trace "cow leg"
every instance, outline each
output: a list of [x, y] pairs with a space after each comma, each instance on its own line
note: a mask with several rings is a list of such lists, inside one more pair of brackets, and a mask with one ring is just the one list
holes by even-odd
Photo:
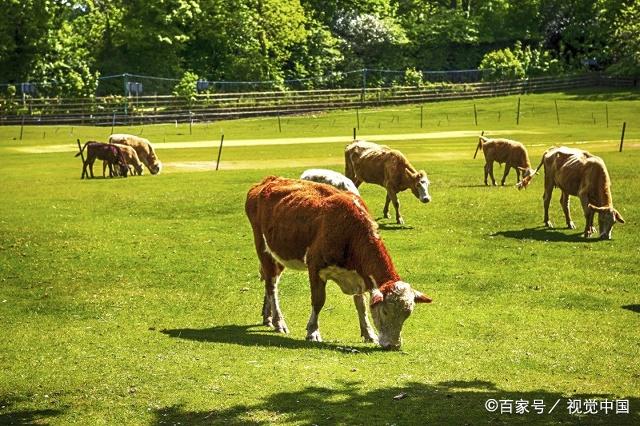
[[390, 197], [389, 196], [387, 192], [385, 204], [383, 210], [383, 217], [386, 219], [390, 218], [389, 217], [388, 210], [389, 212], [389, 205], [391, 201]]
[[503, 176], [501, 182], [501, 186], [504, 186], [506, 179], [510, 171], [511, 166], [509, 164], [505, 164], [505, 168]]
[[520, 170], [517, 166], [515, 169], [517, 178], [516, 181], [516, 183], [519, 183], [520, 182], [520, 178], [521, 174]]
[[93, 169], [94, 162], [92, 161], [90, 161], [89, 164], [89, 169], [91, 178], [94, 178], [94, 174]]
[[575, 229], [576, 227], [570, 216], [570, 205], [569, 194], [563, 191], [562, 192], [560, 202], [563, 212], [565, 216], [567, 227], [570, 229]]
[[387, 197], [390, 198], [396, 212], [396, 220], [397, 224], [404, 224], [404, 221], [401, 215], [399, 208], [400, 208], [400, 204], [396, 193], [388, 190], [387, 195], [388, 193]]
[[583, 235], [586, 238], [590, 237], [596, 230], [593, 224], [594, 217], [595, 213], [592, 209], [588, 207], [589, 202], [587, 197], [580, 197], [585, 217], [585, 227]]
[[102, 164], [103, 166], [103, 178], [105, 178], [105, 173], [107, 166], [107, 162], [103, 160]]
[[278, 292], [278, 283], [284, 267], [275, 261], [264, 249], [264, 242], [262, 245], [257, 247], [258, 254], [260, 261], [260, 270], [262, 278], [265, 283], [265, 293], [262, 311], [264, 325], [271, 326], [278, 332], [284, 333], [288, 333], [288, 328], [286, 324], [281, 310], [279, 305]]
[[548, 212], [554, 185], [553, 181], [548, 175], [545, 170], [545, 188], [543, 196], [544, 206], [544, 225], [548, 227], [553, 228], [553, 224], [549, 220], [549, 214]]
[[492, 161], [487, 164], [488, 172], [491, 178], [492, 184], [494, 186], [496, 186], [496, 183], [493, 170], [493, 161]]
[[322, 340], [319, 330], [319, 322], [318, 320], [320, 312], [325, 303], [326, 297], [326, 281], [322, 280], [319, 275], [314, 269], [310, 268], [309, 271], [309, 277], [311, 288], [311, 302], [312, 308], [310, 317], [306, 328], [307, 330], [307, 334], [306, 339], [312, 341], [321, 342]]
[[354, 303], [358, 314], [361, 335], [365, 342], [371, 342], [378, 343], [378, 339], [376, 334], [368, 319], [365, 298], [363, 294], [357, 294], [353, 296]]
[[488, 186], [488, 182], [489, 168], [489, 163], [485, 163], [484, 168], [484, 182], [486, 186]]

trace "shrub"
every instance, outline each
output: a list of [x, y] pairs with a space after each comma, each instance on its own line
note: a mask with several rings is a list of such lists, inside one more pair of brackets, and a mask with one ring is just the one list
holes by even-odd
[[412, 67], [405, 69], [404, 78], [405, 84], [408, 86], [413, 86], [418, 88], [423, 86], [423, 75], [421, 71], [419, 71]]
[[509, 48], [505, 48], [487, 53], [484, 56], [478, 68], [489, 72], [486, 75], [488, 79], [494, 80], [515, 79], [525, 78], [525, 70], [521, 62]]

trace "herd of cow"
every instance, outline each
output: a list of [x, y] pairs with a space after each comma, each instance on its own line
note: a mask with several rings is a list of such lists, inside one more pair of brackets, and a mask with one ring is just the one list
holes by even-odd
[[[377, 231], [377, 225], [357, 189], [364, 182], [382, 185], [387, 192], [383, 215], [388, 218], [389, 203], [394, 204], [397, 224], [404, 224], [399, 208], [397, 193], [409, 189], [423, 203], [430, 202], [429, 181], [425, 172], [416, 170], [400, 151], [365, 141], [355, 141], [345, 148], [345, 175], [330, 170], [312, 169], [305, 171], [299, 180], [269, 175], [248, 191], [244, 208], [252, 227], [255, 247], [260, 263], [260, 274], [266, 285], [262, 313], [264, 324], [284, 333], [289, 332], [278, 301], [278, 281], [285, 267], [308, 271], [311, 293], [311, 314], [306, 327], [308, 340], [321, 341], [318, 318], [326, 297], [325, 287], [328, 280], [336, 282], [345, 294], [352, 295], [358, 315], [361, 334], [365, 341], [379, 343], [383, 348], [396, 349], [401, 345], [401, 328], [417, 303], [429, 303], [431, 299], [401, 280]], [[519, 189], [526, 188], [543, 165], [545, 170], [544, 201], [544, 224], [550, 228], [548, 209], [552, 192], [556, 185], [562, 191], [561, 202], [568, 228], [576, 229], [569, 212], [569, 195], [577, 196], [581, 201], [586, 221], [583, 237], [590, 237], [595, 231], [593, 220], [596, 212], [599, 216], [600, 239], [610, 239], [613, 224], [625, 221], [612, 204], [609, 175], [602, 159], [582, 150], [564, 147], [552, 147], [544, 153], [537, 169], [532, 168], [525, 148], [521, 143], [505, 139], [489, 139], [481, 136], [475, 153], [481, 148], [485, 157], [484, 176], [485, 186], [489, 175], [494, 186], [493, 163], [505, 164], [502, 186], [511, 168], [516, 170]], [[370, 293], [370, 311], [379, 336], [368, 321], [365, 293]]]
[[[130, 174], [143, 175], [143, 165], [148, 169], [151, 174], [159, 174], [162, 169], [162, 165], [152, 145], [147, 139], [132, 135], [126, 134], [112, 134], [109, 138], [108, 143], [93, 141], [86, 142], [75, 156], [81, 156], [83, 160], [83, 165], [81, 178], [88, 176], [87, 169], [88, 166], [91, 178], [94, 178], [93, 166], [97, 158], [103, 161], [103, 177], [108, 166], [110, 177], [119, 176], [126, 177]], [[86, 149], [86, 158], [82, 155]]]

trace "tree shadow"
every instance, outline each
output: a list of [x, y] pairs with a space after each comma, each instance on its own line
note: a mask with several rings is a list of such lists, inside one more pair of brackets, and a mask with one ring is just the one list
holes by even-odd
[[[228, 408], [197, 411], [187, 411], [181, 403], [155, 410], [155, 424], [188, 424], [263, 425], [279, 423], [328, 425], [341, 424], [353, 425], [368, 424], [495, 424], [602, 424], [628, 425], [640, 423], [639, 398], [621, 397], [617, 400], [627, 400], [629, 414], [616, 413], [616, 398], [610, 395], [592, 394], [564, 395], [560, 393], [541, 390], [522, 391], [501, 389], [490, 382], [477, 380], [473, 381], [454, 381], [431, 384], [411, 382], [398, 386], [371, 390], [367, 383], [359, 381], [337, 383], [330, 388], [319, 386], [308, 386], [299, 391], [273, 393], [255, 404], [240, 404]], [[569, 400], [581, 400], [583, 414], [569, 414], [568, 405]], [[586, 400], [596, 400], [596, 414], [586, 414], [584, 405]], [[516, 413], [516, 401], [522, 401], [529, 412]], [[612, 409], [607, 413], [600, 407], [603, 400], [612, 401]], [[486, 401], [496, 401], [496, 411], [488, 411]], [[511, 413], [500, 411], [511, 407]], [[533, 404], [542, 409], [540, 414]]]
[[4, 398], [0, 398], [0, 425], [38, 425], [47, 424], [54, 417], [61, 415], [64, 411], [57, 409], [51, 409], [29, 410], [25, 409], [21, 410], [13, 408], [15, 401], [11, 400], [7, 400]]
[[640, 305], [638, 304], [630, 304], [628, 305], [624, 305], [620, 307], [623, 309], [625, 309], [636, 313], [640, 313]]
[[353, 354], [383, 351], [381, 347], [363, 343], [356, 346], [351, 346], [330, 342], [313, 342], [292, 338], [287, 335], [275, 332], [264, 325], [227, 325], [201, 329], [164, 329], [159, 331], [170, 337], [204, 342], [219, 343], [228, 343], [251, 347], [260, 346], [293, 349], [323, 349], [343, 352]]
[[549, 228], [542, 226], [532, 228], [526, 228], [519, 230], [512, 230], [495, 232], [490, 236], [501, 236], [506, 238], [510, 238], [522, 240], [530, 240], [556, 242], [566, 242], [577, 243], [575, 242], [590, 243], [601, 241], [597, 238], [584, 238], [581, 232], [574, 234], [567, 234], [563, 232], [563, 230], [555, 228]]

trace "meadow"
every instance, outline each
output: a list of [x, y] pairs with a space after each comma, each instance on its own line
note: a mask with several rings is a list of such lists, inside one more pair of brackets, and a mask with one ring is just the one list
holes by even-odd
[[[81, 180], [76, 140], [107, 140], [111, 127], [0, 127], [0, 424], [369, 424], [640, 424], [640, 232], [640, 188], [636, 166], [640, 163], [640, 91], [601, 90], [521, 96], [520, 119], [516, 124], [517, 96], [428, 104], [414, 105], [289, 117], [273, 117], [211, 123], [117, 126], [113, 131], [140, 134], [154, 142], [165, 168], [159, 176]], [[358, 135], [399, 149], [430, 177], [432, 202], [423, 206], [408, 191], [400, 195], [405, 226], [380, 218], [385, 194], [383, 188], [365, 184], [360, 189], [402, 278], [434, 299], [432, 304], [418, 306], [403, 328], [403, 350], [391, 353], [360, 341], [357, 316], [351, 299], [329, 282], [326, 304], [319, 321], [325, 343], [305, 342], [305, 326], [311, 309], [307, 274], [286, 270], [280, 284], [281, 305], [291, 332], [282, 336], [260, 325], [263, 290], [249, 224], [243, 210], [248, 187], [270, 174], [296, 177], [307, 168], [320, 166], [343, 172], [343, 150], [356, 126]], [[565, 229], [557, 189], [549, 211], [556, 229], [542, 228], [542, 176], [536, 177], [527, 190], [518, 191], [513, 170], [504, 187], [485, 187], [482, 180], [484, 158], [472, 159], [480, 132], [490, 137], [510, 137], [526, 144], [534, 167], [547, 147], [564, 144], [585, 149], [604, 158], [611, 176], [614, 205], [627, 221], [614, 227], [612, 241], [581, 238], [584, 219], [578, 200], [572, 197], [571, 211], [577, 230]], [[219, 171], [214, 171], [221, 134], [226, 135]], [[582, 413], [569, 414], [568, 403], [580, 399]], [[487, 400], [495, 400], [508, 414], [486, 409]], [[622, 123], [627, 123], [623, 152], [618, 152]], [[517, 400], [526, 401], [527, 412], [516, 414]], [[504, 170], [495, 165], [497, 180]]]

